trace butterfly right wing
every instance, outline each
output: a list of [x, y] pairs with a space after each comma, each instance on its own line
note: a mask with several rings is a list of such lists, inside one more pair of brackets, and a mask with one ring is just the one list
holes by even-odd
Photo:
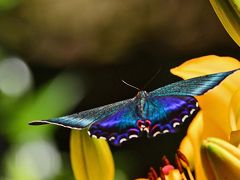
[[65, 127], [67, 128], [76, 129], [80, 129], [78, 130], [85, 128], [89, 126], [93, 123], [97, 121], [105, 118], [114, 114], [120, 109], [126, 106], [132, 102], [133, 102], [134, 98], [133, 99], [129, 99], [110, 104], [92, 109], [84, 111], [70, 115], [56, 118], [53, 118], [45, 120], [38, 120], [30, 122], [29, 125], [35, 125], [52, 124]]
[[219, 84], [228, 76], [239, 69], [236, 69], [231, 71], [219, 73], [211, 74], [190, 79], [181, 81], [167, 85], [161, 88], [155, 90], [149, 93], [148, 101], [149, 107], [149, 113], [151, 114], [149, 118], [151, 121], [151, 128], [149, 134], [152, 138], [160, 134], [167, 132], [173, 133], [176, 132], [176, 126], [181, 125], [186, 120], [190, 121], [196, 114], [200, 109], [198, 105], [197, 101], [194, 96], [202, 95]]
[[234, 72], [239, 70], [240, 69], [235, 69], [235, 70], [219, 73], [211, 74], [203, 76], [197, 77], [190, 79], [179, 81], [165, 86], [155, 90], [149, 93], [150, 96], [168, 96], [175, 95], [180, 96], [178, 95], [187, 96], [196, 96], [201, 95], [205, 93], [219, 84], [227, 77]]

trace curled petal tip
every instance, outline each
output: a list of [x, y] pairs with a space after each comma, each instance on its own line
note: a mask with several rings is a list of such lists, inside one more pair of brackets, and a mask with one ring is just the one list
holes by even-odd
[[187, 79], [203, 75], [221, 72], [228, 71], [236, 69], [240, 67], [240, 63], [237, 59], [230, 57], [224, 57], [213, 55], [207, 55], [200, 57], [191, 59], [176, 67], [171, 69], [170, 72], [175, 75], [182, 77], [183, 79]]

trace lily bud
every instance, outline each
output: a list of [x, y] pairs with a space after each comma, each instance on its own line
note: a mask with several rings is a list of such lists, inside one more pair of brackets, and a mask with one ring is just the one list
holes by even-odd
[[204, 140], [201, 146], [201, 154], [203, 165], [205, 172], [207, 178], [214, 179], [222, 180], [225, 179], [239, 179], [240, 175], [240, 149], [223, 140], [216, 138], [209, 138], [206, 140]]
[[210, 0], [210, 2], [212, 5], [214, 10], [224, 27], [228, 33], [236, 43], [240, 46], [240, 2], [237, 0]]

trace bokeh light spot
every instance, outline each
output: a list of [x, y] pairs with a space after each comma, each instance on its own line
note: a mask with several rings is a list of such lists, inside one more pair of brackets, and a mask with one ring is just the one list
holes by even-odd
[[15, 157], [14, 160], [11, 158], [10, 172], [9, 176], [12, 177], [16, 176], [21, 177], [30, 177], [34, 179], [50, 179], [57, 175], [59, 172], [61, 168], [62, 164], [61, 158], [59, 153], [55, 147], [51, 142], [40, 140], [41, 141], [36, 141], [23, 144], [16, 150], [13, 156]]
[[9, 96], [13, 96], [15, 97], [23, 95], [30, 88], [32, 84], [32, 78], [31, 73], [28, 67], [25, 62], [20, 59], [16, 57], [11, 57], [13, 58], [7, 58], [0, 62], [0, 90], [5, 94]]

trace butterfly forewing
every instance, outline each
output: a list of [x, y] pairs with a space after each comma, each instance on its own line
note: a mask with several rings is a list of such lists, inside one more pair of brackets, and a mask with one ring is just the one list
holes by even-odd
[[239, 69], [237, 69], [230, 71], [221, 73], [217, 73], [204, 76], [202, 76], [186, 80], [176, 82], [165, 86], [155, 90], [149, 93], [150, 95], [157, 96], [179, 95], [190, 96], [196, 96], [201, 95], [205, 93], [216, 86], [223, 80], [228, 76]]
[[48, 119], [48, 120], [33, 121], [28, 124], [32, 125], [51, 124], [53, 124], [69, 128], [74, 129], [81, 129], [87, 127], [96, 121], [98, 121], [115, 113], [121, 108], [126, 106], [133, 101], [133, 99], [129, 99], [127, 100], [121, 101], [107, 105], [88, 110], [77, 113], [70, 115], [57, 118]]

